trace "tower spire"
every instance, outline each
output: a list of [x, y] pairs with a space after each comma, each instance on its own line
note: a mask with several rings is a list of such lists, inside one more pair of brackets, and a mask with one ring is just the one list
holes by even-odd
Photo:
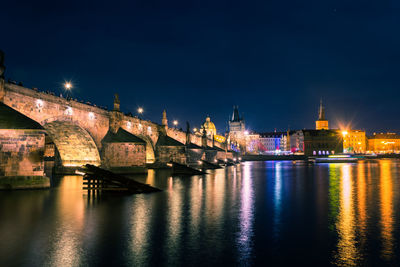
[[325, 120], [325, 109], [323, 105], [322, 99], [321, 97], [320, 102], [319, 113], [318, 120]]
[[320, 102], [318, 117], [318, 120], [316, 122], [316, 129], [319, 130], [325, 129], [329, 129], [328, 122], [325, 117], [325, 109], [322, 102], [322, 98], [321, 97]]

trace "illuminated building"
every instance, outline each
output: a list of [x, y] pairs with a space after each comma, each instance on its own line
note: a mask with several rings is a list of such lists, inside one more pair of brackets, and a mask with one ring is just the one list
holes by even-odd
[[259, 153], [259, 149], [260, 135], [257, 133], [248, 133], [246, 136], [246, 153], [253, 154], [257, 154]]
[[320, 130], [325, 129], [325, 130], [329, 129], [328, 122], [325, 117], [325, 109], [322, 103], [322, 99], [320, 102], [319, 113], [318, 120], [316, 122], [316, 130]]
[[293, 152], [293, 153], [298, 152], [304, 152], [304, 135], [302, 130], [298, 130], [296, 131], [290, 131], [289, 134], [290, 137], [289, 138], [290, 142], [288, 142], [288, 149], [286, 150]]
[[229, 135], [231, 143], [231, 147], [233, 146], [232, 145], [236, 148], [243, 151], [245, 149], [246, 145], [246, 137], [245, 122], [242, 116], [241, 118], [239, 114], [238, 108], [239, 107], [235, 106], [234, 107], [233, 113], [231, 118], [228, 122], [229, 126]]
[[378, 134], [374, 133], [373, 135], [368, 137], [368, 152], [372, 153], [376, 153], [380, 154], [385, 153], [400, 153], [400, 135], [399, 135], [395, 133], [380, 133]]
[[342, 130], [343, 140], [343, 149], [345, 153], [365, 153], [367, 144], [366, 139], [366, 135], [365, 131], [359, 130], [344, 130], [343, 132]]
[[343, 142], [342, 133], [337, 130], [303, 130], [304, 140], [304, 154], [307, 156], [323, 156], [335, 154], [343, 152]]
[[212, 136], [216, 135], [217, 131], [216, 130], [215, 124], [212, 122], [211, 121], [209, 116], [207, 116], [206, 119], [207, 120], [203, 123], [201, 131], [205, 130], [207, 136]]
[[260, 152], [267, 153], [265, 154], [270, 154], [279, 153], [287, 150], [287, 132], [269, 132], [265, 133], [261, 133], [260, 136], [259, 140], [260, 144]]
[[218, 142], [223, 143], [226, 141], [226, 138], [223, 136], [216, 134], [214, 136], [214, 140]]

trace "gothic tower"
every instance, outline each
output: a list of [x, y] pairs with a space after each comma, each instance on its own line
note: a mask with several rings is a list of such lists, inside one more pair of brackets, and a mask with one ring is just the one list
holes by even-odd
[[319, 113], [318, 116], [318, 120], [316, 122], [316, 130], [329, 129], [328, 122], [325, 117], [325, 109], [322, 103], [322, 98], [320, 101]]

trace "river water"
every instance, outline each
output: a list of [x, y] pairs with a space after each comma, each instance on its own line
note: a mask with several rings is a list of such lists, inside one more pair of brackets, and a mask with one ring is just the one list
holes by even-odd
[[399, 265], [400, 213], [400, 191], [399, 182], [400, 160], [378, 160], [353, 163], [308, 165], [301, 162], [268, 161], [264, 162], [246, 162], [226, 169], [214, 170], [203, 176], [183, 177], [170, 177], [164, 172], [149, 171], [147, 176], [135, 176], [139, 180], [164, 190], [159, 193], [126, 196], [112, 195], [91, 196], [82, 189], [82, 178], [78, 176], [53, 177], [53, 188], [49, 190], [0, 192], [0, 266], [7, 266], [240, 266], [260, 265], [298, 266], [303, 265], [314, 266], [337, 265], [341, 266], [362, 265]]

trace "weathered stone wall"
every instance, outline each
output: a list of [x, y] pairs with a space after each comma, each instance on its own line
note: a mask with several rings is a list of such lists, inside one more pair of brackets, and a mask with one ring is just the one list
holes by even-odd
[[44, 176], [44, 159], [45, 137], [45, 133], [41, 130], [7, 130], [0, 129], [0, 176]]
[[203, 154], [204, 154], [203, 149], [187, 149], [187, 163], [192, 164], [197, 164], [200, 159], [201, 161]]
[[141, 166], [145, 166], [146, 162], [146, 147], [144, 144], [126, 143], [104, 143], [102, 150], [102, 165], [108, 168], [113, 167], [122, 167]]
[[185, 148], [184, 146], [180, 147], [170, 146], [164, 146], [160, 147], [156, 147], [157, 151], [158, 159], [161, 162], [166, 163], [171, 161], [183, 164], [186, 164], [186, 153]]

